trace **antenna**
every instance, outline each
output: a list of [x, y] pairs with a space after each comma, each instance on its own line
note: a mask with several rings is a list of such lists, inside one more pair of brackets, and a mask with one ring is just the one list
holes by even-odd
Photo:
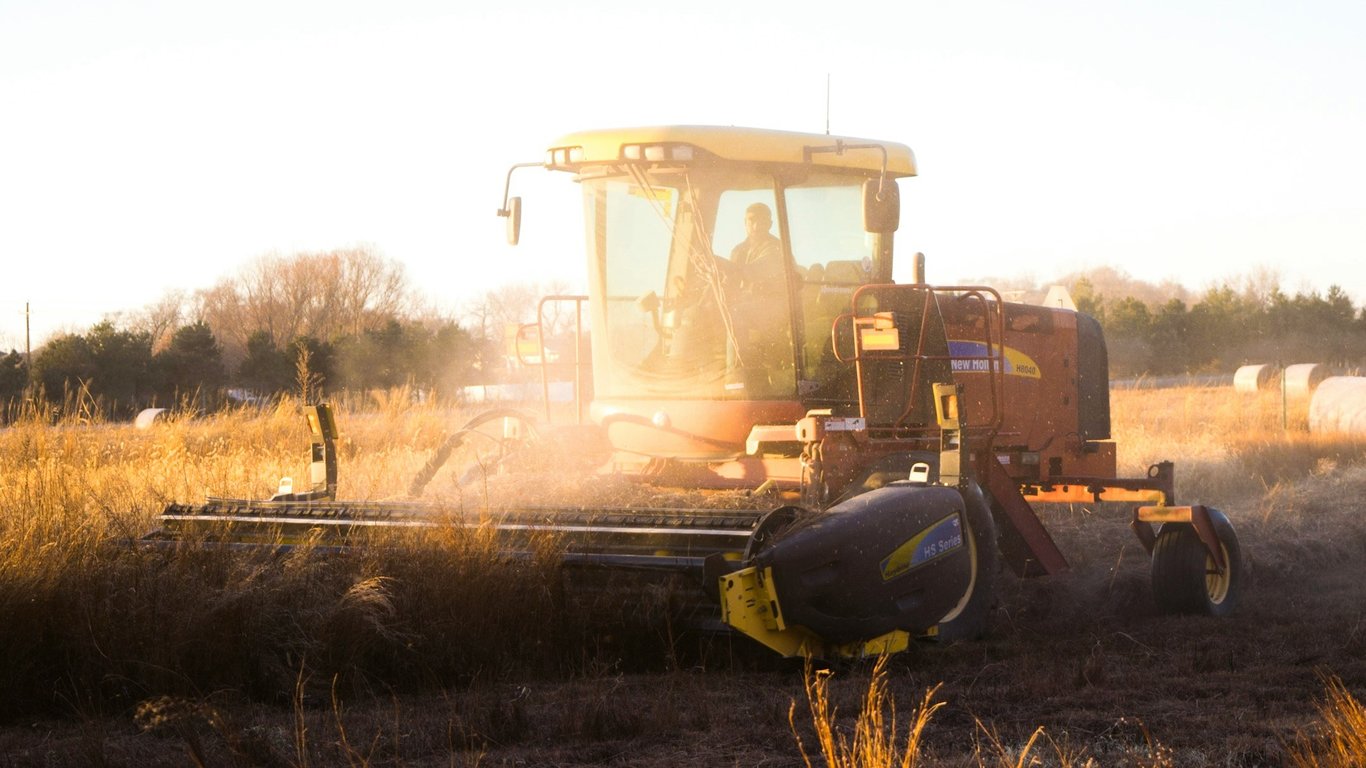
[[826, 135], [830, 135], [830, 73], [827, 71], [826, 96], [826, 122], [825, 131]]

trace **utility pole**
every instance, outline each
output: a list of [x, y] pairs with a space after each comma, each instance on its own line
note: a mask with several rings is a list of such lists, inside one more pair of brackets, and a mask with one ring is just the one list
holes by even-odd
[[26, 390], [31, 393], [32, 387], [31, 352], [30, 303], [26, 301], [25, 306], [25, 347], [26, 345], [25, 357]]

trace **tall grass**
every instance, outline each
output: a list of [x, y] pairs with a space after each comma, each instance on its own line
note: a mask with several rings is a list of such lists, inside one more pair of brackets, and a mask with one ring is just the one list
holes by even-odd
[[[813, 735], [817, 755], [827, 768], [909, 768], [946, 763], [928, 748], [931, 722], [935, 714], [949, 705], [938, 698], [941, 684], [928, 687], [912, 711], [903, 736], [898, 725], [895, 699], [889, 692], [888, 667], [885, 655], [873, 663], [852, 724], [843, 726], [829, 688], [834, 673], [825, 669], [815, 669], [808, 659], [804, 672], [804, 690], [810, 718], [809, 731], [797, 722], [797, 703], [792, 701], [787, 718], [806, 768], [815, 766], [802, 735], [804, 731]], [[1053, 739], [1042, 726], [1036, 728], [1022, 745], [1008, 744], [981, 720], [976, 720], [978, 738], [972, 763], [983, 768], [1022, 768], [1049, 764], [1061, 768], [1100, 768], [1101, 764], [1084, 749]], [[1158, 742], [1139, 724], [1143, 742], [1123, 748], [1124, 764], [1145, 768], [1167, 768], [1173, 765], [1171, 752]]]
[[[52, 423], [45, 408], [28, 409], [0, 434], [0, 659], [0, 721], [40, 713], [97, 715], [148, 706], [148, 723], [188, 722], [232, 732], [222, 713], [245, 699], [309, 711], [310, 733], [331, 727], [312, 716], [332, 706], [333, 721], [350, 698], [432, 689], [521, 675], [591, 676], [598, 669], [674, 668], [680, 640], [666, 620], [676, 608], [668, 583], [628, 594], [607, 583], [578, 593], [555, 566], [551, 543], [528, 559], [507, 561], [486, 533], [451, 527], [427, 536], [388, 535], [366, 549], [336, 555], [305, 545], [286, 553], [131, 546], [169, 501], [195, 501], [207, 495], [261, 498], [274, 492], [280, 477], [304, 471], [309, 437], [296, 399], [285, 399], [266, 406], [198, 416], [175, 412], [148, 432], [101, 421], [91, 412]], [[1311, 435], [1294, 419], [1282, 430], [1278, 398], [1238, 396], [1225, 388], [1114, 393], [1115, 428], [1123, 474], [1136, 474], [1158, 459], [1177, 460], [1179, 497], [1238, 509], [1237, 525], [1260, 521], [1282, 527], [1277, 540], [1293, 551], [1294, 527], [1314, 524], [1311, 513], [1349, 501], [1335, 479], [1366, 471], [1366, 446], [1360, 438]], [[467, 414], [426, 403], [401, 390], [344, 402], [339, 418], [342, 497], [379, 500], [403, 495], [413, 475]], [[832, 765], [915, 765], [931, 762], [934, 718], [949, 705], [932, 686], [905, 720], [897, 717], [885, 665], [874, 669], [846, 736], [827, 675], [809, 673], [805, 687], [810, 725], [789, 710], [789, 724], [802, 735], [804, 760]], [[1088, 765], [1086, 753], [1055, 742], [1041, 729], [1023, 744], [1006, 744], [983, 726], [977, 749], [981, 765]], [[1327, 731], [1358, 736], [1343, 742], [1360, 763], [1361, 712], [1329, 694], [1335, 710], [1347, 716]], [[585, 731], [609, 730], [621, 721], [606, 691], [599, 705], [584, 708]], [[518, 713], [500, 710], [470, 732], [518, 732]], [[1137, 745], [1130, 764], [1162, 765], [1160, 744]], [[459, 455], [430, 487], [437, 495], [452, 488]], [[348, 741], [347, 759], [362, 765], [371, 753], [367, 744]], [[1265, 574], [1290, 556], [1262, 554], [1257, 564]], [[1337, 547], [1359, 546], [1350, 535], [1317, 537]], [[1314, 742], [1315, 765], [1330, 765], [1326, 742]], [[1306, 476], [1321, 480], [1311, 492], [1296, 484]], [[291, 763], [302, 764], [308, 751], [289, 749]], [[449, 495], [452, 506], [482, 502]], [[243, 734], [243, 755], [255, 749]]]
[[1308, 432], [1308, 401], [1301, 398], [1283, 402], [1279, 392], [1238, 393], [1227, 387], [1189, 387], [1147, 390], [1114, 390], [1111, 397], [1112, 433], [1117, 438], [1120, 475], [1140, 476], [1150, 464], [1166, 459], [1176, 462], [1177, 498], [1194, 502], [1225, 503], [1258, 495], [1278, 485], [1348, 465], [1366, 463], [1366, 436]]
[[[333, 680], [344, 695], [397, 688], [415, 690], [502, 674], [513, 667], [534, 674], [556, 672], [577, 664], [590, 629], [565, 590], [548, 542], [526, 558], [508, 562], [486, 531], [451, 526], [423, 535], [384, 534], [369, 548], [336, 554], [305, 544], [287, 552], [214, 550], [190, 545], [155, 547], [136, 545], [168, 501], [194, 501], [208, 495], [261, 498], [273, 494], [279, 478], [305, 469], [309, 437], [296, 400], [195, 418], [179, 413], [145, 432], [126, 425], [27, 418], [0, 431], [0, 659], [0, 720], [29, 712], [98, 713], [160, 695], [202, 697], [216, 691], [262, 701], [287, 700], [301, 668], [314, 680]], [[430, 451], [463, 416], [395, 394], [341, 415], [342, 496], [362, 499], [400, 495]]]
[[1302, 733], [1297, 741], [1289, 747], [1288, 752], [1291, 763], [1298, 768], [1355, 768], [1366, 764], [1366, 707], [1349, 691], [1340, 678], [1329, 676], [1325, 680], [1326, 696], [1318, 705], [1319, 721], [1314, 729], [1307, 733]]
[[[920, 763], [923, 737], [932, 716], [945, 704], [935, 701], [938, 685], [927, 690], [919, 706], [913, 710], [903, 743], [897, 727], [895, 700], [887, 691], [886, 668], [887, 657], [878, 657], [872, 669], [860, 711], [854, 725], [852, 739], [838, 728], [837, 708], [831, 705], [829, 689], [831, 671], [814, 670], [809, 658], [805, 667], [804, 686], [818, 750], [828, 768], [913, 768]], [[795, 721], [796, 702], [789, 709], [789, 720], [806, 767], [811, 768], [812, 763]]]

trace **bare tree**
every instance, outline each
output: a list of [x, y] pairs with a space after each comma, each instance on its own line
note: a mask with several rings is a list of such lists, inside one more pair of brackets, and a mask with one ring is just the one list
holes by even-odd
[[354, 249], [340, 253], [341, 266], [338, 282], [340, 293], [338, 304], [343, 318], [348, 318], [352, 326], [340, 328], [343, 333], [355, 334], [386, 317], [405, 314], [413, 307], [406, 276], [400, 264], [384, 260], [370, 249]]
[[[465, 313], [468, 326], [478, 330], [484, 337], [501, 339], [504, 329], [508, 326], [535, 322], [541, 298], [551, 295], [563, 295], [569, 292], [566, 281], [557, 280], [543, 283], [523, 282], [509, 283], [484, 293], [482, 297], [469, 305]], [[548, 335], [556, 335], [572, 328], [573, 320], [573, 307], [559, 302], [546, 305], [544, 320], [547, 326]]]
[[231, 365], [236, 365], [245, 355], [247, 337], [256, 329], [248, 323], [245, 304], [234, 279], [228, 278], [220, 281], [211, 288], [197, 291], [194, 297], [194, 313], [209, 326], [222, 347], [224, 360]]
[[289, 297], [284, 272], [287, 258], [279, 254], [270, 254], [256, 259], [241, 270], [235, 282], [235, 286], [242, 300], [244, 319], [251, 328], [267, 331], [278, 346], [300, 334], [299, 297]]
[[1264, 265], [1259, 265], [1254, 267], [1247, 273], [1238, 277], [1234, 286], [1242, 297], [1259, 307], [1266, 307], [1270, 305], [1273, 295], [1278, 292], [1281, 282], [1281, 277], [1278, 270]]
[[187, 294], [181, 290], [173, 290], [168, 292], [160, 299], [131, 314], [124, 324], [129, 330], [147, 332], [151, 338], [153, 354], [158, 353], [167, 348], [175, 331], [185, 324], [186, 316]]
[[245, 266], [238, 274], [196, 295], [197, 312], [213, 329], [231, 359], [240, 355], [251, 332], [265, 331], [279, 347], [304, 334], [325, 342], [378, 327], [391, 318], [402, 316], [413, 300], [401, 265], [387, 259], [368, 246], [329, 251], [284, 255], [276, 253], [264, 255]]
[[[549, 281], [544, 283], [523, 282], [509, 283], [484, 293], [479, 299], [468, 305], [464, 313], [466, 326], [482, 341], [478, 350], [479, 366], [482, 370], [490, 372], [513, 365], [511, 348], [514, 335], [519, 326], [535, 322], [541, 299], [546, 296], [568, 294], [568, 285], [563, 281]], [[557, 346], [562, 350], [573, 350], [574, 308], [571, 303], [556, 302], [545, 305], [543, 318], [547, 346]], [[584, 316], [585, 327], [589, 319]]]

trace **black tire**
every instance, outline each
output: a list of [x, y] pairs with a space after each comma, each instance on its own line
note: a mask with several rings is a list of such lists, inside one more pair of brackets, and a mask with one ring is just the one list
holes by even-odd
[[1161, 527], [1153, 550], [1151, 578], [1154, 597], [1159, 610], [1165, 613], [1225, 616], [1233, 612], [1240, 596], [1243, 579], [1243, 567], [1238, 539], [1228, 518], [1219, 510], [1207, 509], [1228, 567], [1221, 574], [1216, 567], [1214, 559], [1199, 538], [1193, 526], [1188, 523], [1167, 523]]
[[979, 638], [986, 632], [995, 600], [995, 587], [999, 558], [995, 524], [981, 489], [976, 483], [971, 483], [963, 493], [968, 531], [968, 543], [971, 548], [974, 571], [971, 583], [962, 600], [938, 626], [936, 637], [938, 641], [948, 643]]

